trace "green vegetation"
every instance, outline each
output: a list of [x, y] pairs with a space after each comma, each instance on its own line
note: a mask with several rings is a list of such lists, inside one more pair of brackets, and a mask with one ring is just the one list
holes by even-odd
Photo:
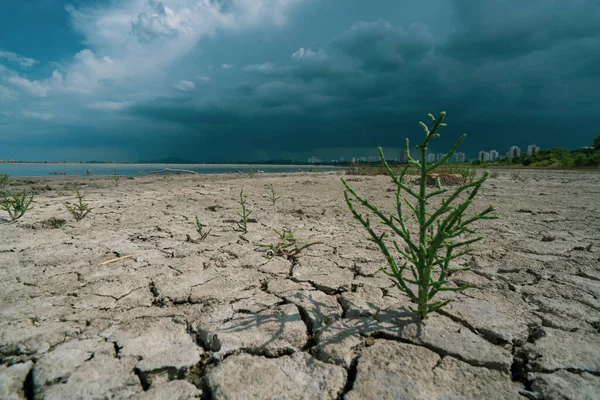
[[[364, 164], [351, 164], [349, 168], [346, 171], [346, 175], [370, 176], [381, 175], [387, 175], [388, 173], [386, 169], [382, 165]], [[400, 175], [406, 166], [390, 166], [395, 175]], [[411, 168], [409, 168], [406, 173], [406, 175], [414, 175], [418, 172]]]
[[[387, 216], [368, 200], [356, 193], [342, 177], [342, 181], [346, 188], [344, 193], [347, 204], [352, 214], [364, 227], [370, 235], [369, 240], [376, 243], [388, 262], [388, 268], [383, 271], [395, 279], [400, 290], [404, 292], [418, 308], [410, 310], [419, 314], [422, 318], [448, 304], [450, 300], [433, 301], [436, 294], [442, 291], [461, 291], [469, 286], [448, 286], [448, 278], [452, 273], [469, 269], [468, 267], [450, 268], [450, 261], [470, 253], [473, 249], [468, 246], [482, 239], [481, 237], [469, 238], [468, 234], [476, 233], [470, 226], [474, 221], [498, 218], [490, 214], [495, 209], [491, 206], [477, 214], [467, 217], [466, 212], [487, 177], [487, 172], [481, 178], [460, 186], [450, 194], [443, 197], [439, 208], [431, 209], [429, 202], [433, 197], [445, 194], [449, 191], [439, 185], [428, 193], [426, 185], [426, 176], [445, 163], [458, 148], [465, 138], [465, 133], [442, 160], [430, 166], [427, 162], [427, 150], [429, 142], [438, 137], [437, 129], [447, 126], [442, 122], [446, 114], [443, 111], [437, 119], [429, 113], [433, 126], [431, 131], [423, 122], [419, 122], [425, 132], [425, 141], [415, 148], [420, 149], [420, 162], [410, 156], [408, 139], [406, 139], [406, 154], [409, 164], [399, 176], [392, 171], [384, 157], [382, 149], [379, 148], [381, 162], [397, 188], [395, 205], [396, 215]], [[399, 261], [392, 255], [386, 242], [386, 233], [377, 234], [371, 225], [369, 217], [365, 217], [355, 209], [354, 199], [373, 214], [396, 235], [402, 239], [406, 246], [402, 247], [396, 240], [392, 240], [393, 246], [400, 257]], [[420, 176], [419, 190], [415, 191], [401, 182], [409, 166], [418, 169]], [[407, 217], [402, 209], [405, 203], [418, 221], [418, 230], [411, 233], [406, 225]], [[414, 203], [408, 200], [414, 198]]]
[[524, 154], [510, 159], [506, 158], [496, 162], [483, 162], [476, 160], [471, 163], [475, 165], [519, 166], [557, 168], [565, 169], [576, 168], [595, 168], [600, 167], [600, 135], [596, 135], [593, 140], [593, 146], [570, 151], [565, 149], [556, 147], [538, 151], [533, 154]]
[[92, 210], [87, 203], [83, 203], [83, 198], [78, 189], [76, 189], [76, 197], [79, 203], [72, 206], [67, 203], [65, 203], [66, 208], [72, 215], [76, 221], [80, 221], [87, 216], [88, 213]]
[[116, 173], [116, 169], [115, 167], [113, 177], [112, 175], [111, 180], [115, 187], [117, 187], [119, 185], [120, 175], [119, 177]]
[[243, 193], [243, 189], [241, 189], [240, 194], [240, 200], [237, 202], [241, 205], [242, 209], [242, 212], [237, 214], [242, 218], [237, 224], [238, 228], [244, 233], [247, 233], [247, 225], [248, 217], [251, 213], [252, 212], [247, 210], [247, 205], [246, 198]]
[[0, 201], [0, 208], [8, 213], [12, 223], [22, 217], [26, 212], [32, 208], [31, 204], [33, 203], [34, 193], [28, 194], [25, 190], [20, 194], [12, 194], [9, 192], [4, 193], [3, 197]]
[[273, 185], [271, 184], [269, 184], [269, 188], [270, 190], [268, 194], [266, 195], [261, 196], [271, 201], [273, 206], [275, 206], [277, 200], [281, 198], [281, 195], [275, 191]]
[[286, 228], [284, 228], [281, 232], [274, 230], [278, 237], [278, 241], [274, 244], [256, 244], [256, 246], [268, 249], [266, 257], [271, 258], [274, 256], [281, 256], [290, 259], [296, 258], [302, 250], [318, 244], [322, 244], [322, 242], [314, 242], [298, 247], [292, 231]]
[[200, 236], [198, 240], [199, 241], [204, 241], [210, 234], [211, 230], [205, 231], [202, 229], [206, 226], [199, 221], [198, 216], [195, 216], [195, 220], [196, 230], [197, 232]]
[[57, 189], [57, 191], [56, 193], [60, 196], [71, 196], [71, 192], [72, 188], [70, 184], [68, 183], [64, 185], [63, 190]]
[[511, 179], [514, 181], [521, 182], [525, 182], [527, 181], [527, 177], [521, 175], [519, 171], [512, 171], [511, 174]]
[[6, 174], [1, 174], [0, 177], [0, 189], [1, 189], [5, 188], [8, 184], [10, 180], [10, 175]]
[[453, 164], [445, 163], [447, 164], [440, 165], [436, 172], [439, 173], [451, 174], [460, 175], [465, 183], [469, 183], [473, 182], [477, 171], [473, 168], [471, 168], [467, 165], [463, 165]]

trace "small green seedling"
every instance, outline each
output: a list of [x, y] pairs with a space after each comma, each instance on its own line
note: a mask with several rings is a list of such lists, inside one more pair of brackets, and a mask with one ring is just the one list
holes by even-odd
[[121, 177], [116, 174], [116, 169], [115, 167], [113, 177], [112, 175], [111, 180], [115, 187], [118, 187], [120, 178]]
[[25, 190], [20, 194], [13, 194], [7, 191], [3, 196], [3, 197], [0, 201], [0, 208], [8, 213], [12, 223], [22, 217], [28, 210], [32, 209], [31, 205], [33, 201], [34, 195], [33, 193], [29, 194]]
[[247, 233], [247, 225], [248, 217], [251, 213], [252, 212], [247, 210], [247, 203], [246, 198], [243, 193], [243, 189], [241, 189], [240, 194], [240, 199], [238, 202], [241, 206], [242, 208], [242, 212], [237, 214], [242, 218], [241, 221], [236, 222], [238, 227], [243, 233]]
[[204, 225], [199, 221], [198, 216], [195, 216], [196, 232], [200, 235], [199, 239], [196, 240], [199, 241], [204, 241], [210, 234], [211, 230], [205, 231], [204, 230], [205, 225]]
[[521, 175], [519, 171], [512, 171], [511, 174], [511, 179], [515, 181], [522, 182], [523, 182], [527, 181], [527, 177]]
[[8, 184], [10, 180], [10, 175], [6, 174], [1, 174], [0, 177], [0, 189], [1, 189], [5, 188]]
[[281, 195], [275, 191], [273, 185], [271, 184], [269, 184], [269, 188], [270, 192], [267, 194], [262, 196], [262, 197], [271, 201], [273, 206], [275, 206], [277, 199], [278, 201], [281, 197]]
[[[462, 135], [451, 151], [438, 162], [428, 165], [427, 158], [427, 149], [431, 140], [440, 137], [436, 130], [447, 125], [443, 121], [446, 115], [443, 111], [437, 119], [432, 114], [428, 115], [433, 124], [431, 131], [423, 122], [419, 122], [425, 132], [425, 141], [416, 147], [420, 152], [420, 161], [413, 159], [409, 151], [409, 142], [407, 138], [405, 153], [409, 163], [399, 178], [394, 174], [384, 157], [382, 149], [379, 148], [380, 159], [396, 187], [395, 215], [387, 216], [368, 200], [362, 197], [342, 178], [343, 183], [347, 189], [344, 193], [347, 204], [353, 216], [362, 224], [369, 234], [369, 240], [376, 244], [385, 257], [389, 268], [383, 269], [386, 274], [395, 278], [398, 288], [408, 296], [417, 307], [411, 310], [425, 319], [430, 312], [438, 310], [450, 302], [450, 300], [433, 301], [436, 294], [442, 291], [458, 291], [466, 289], [469, 285], [448, 286], [448, 278], [452, 273], [469, 269], [468, 267], [450, 268], [450, 261], [470, 253], [474, 249], [467, 247], [483, 238], [464, 237], [475, 232], [470, 226], [474, 221], [498, 218], [489, 214], [495, 210], [491, 205], [480, 213], [470, 217], [466, 217], [466, 212], [488, 175], [484, 173], [483, 177], [461, 186], [448, 195], [449, 190], [442, 187], [438, 179], [436, 188], [428, 193], [426, 182], [427, 175], [445, 163], [458, 148], [467, 135]], [[368, 217], [364, 217], [356, 209], [351, 197], [371, 212], [396, 235], [403, 240], [406, 246], [401, 246], [396, 240], [392, 240], [393, 247], [400, 256], [399, 261], [392, 255], [385, 239], [386, 233], [376, 233]], [[409, 166], [416, 167], [420, 174], [419, 190], [415, 190], [401, 182], [402, 178]], [[407, 218], [402, 208], [405, 204], [416, 218], [419, 227], [412, 233], [406, 224]], [[431, 209], [429, 202], [431, 198], [445, 194], [438, 209]], [[414, 203], [408, 200], [414, 198]]]
[[65, 205], [67, 209], [73, 216], [76, 221], [80, 221], [87, 216], [87, 214], [94, 208], [90, 208], [88, 203], [84, 203], [83, 198], [77, 188], [76, 191], [76, 197], [79, 203], [72, 206], [67, 203]]
[[267, 248], [267, 258], [271, 258], [274, 256], [281, 256], [290, 259], [297, 258], [301, 251], [307, 248], [318, 244], [322, 244], [322, 242], [314, 242], [298, 247], [292, 230], [285, 228], [280, 232], [275, 230], [279, 240], [274, 244], [256, 244], [256, 247]]

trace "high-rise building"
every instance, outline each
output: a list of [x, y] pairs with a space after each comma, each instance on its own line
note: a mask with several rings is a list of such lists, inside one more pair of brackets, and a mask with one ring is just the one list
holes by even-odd
[[511, 159], [517, 157], [519, 157], [521, 154], [521, 149], [517, 146], [511, 146], [508, 152], [507, 153], [507, 158]]
[[483, 162], [486, 161], [490, 161], [490, 153], [485, 151], [480, 151], [479, 154], [479, 158], [478, 156], [479, 161]]
[[457, 163], [461, 163], [465, 162], [466, 158], [466, 156], [464, 152], [457, 152], [454, 154], [455, 160]]
[[531, 155], [535, 153], [540, 151], [540, 147], [534, 144], [532, 144], [528, 146], [527, 151], [528, 154]]
[[406, 154], [406, 153], [405, 149], [402, 149], [400, 153], [400, 156], [399, 161], [402, 163], [407, 163], [408, 161]]
[[490, 161], [497, 161], [499, 159], [499, 155], [498, 151], [494, 150], [491, 150], [489, 153], [489, 157]]
[[436, 156], [436, 162], [440, 162], [445, 156], [445, 154], [443, 153], [438, 153]]
[[427, 162], [430, 163], [434, 163], [436, 160], [436, 155], [432, 153], [429, 153], [427, 156]]

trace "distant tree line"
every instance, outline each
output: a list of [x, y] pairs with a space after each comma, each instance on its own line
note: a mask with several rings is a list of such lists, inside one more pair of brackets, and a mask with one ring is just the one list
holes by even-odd
[[[541, 150], [532, 154], [521, 154], [520, 156], [511, 158], [505, 158], [492, 164], [509, 165], [519, 165], [535, 167], [552, 167], [565, 168], [588, 167], [596, 167], [600, 166], [600, 134], [595, 136], [592, 147], [587, 147], [575, 150], [568, 150], [561, 148], [555, 147], [545, 150]], [[482, 164], [480, 160], [476, 160], [471, 163], [477, 165]]]

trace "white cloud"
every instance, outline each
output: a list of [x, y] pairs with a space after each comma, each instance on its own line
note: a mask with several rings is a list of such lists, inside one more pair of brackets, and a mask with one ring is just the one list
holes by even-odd
[[270, 62], [266, 62], [266, 63], [259, 64], [249, 65], [243, 68], [243, 71], [248, 72], [256, 72], [264, 74], [269, 74], [275, 71], [276, 69], [276, 65]]
[[38, 119], [48, 121], [54, 119], [54, 115], [52, 113], [44, 112], [39, 112], [27, 111], [27, 110], [22, 112], [23, 116], [27, 117], [28, 118]]
[[187, 92], [192, 90], [195, 89], [195, 85], [193, 82], [189, 81], [181, 80], [174, 87], [183, 92]]
[[21, 56], [17, 54], [12, 52], [4, 51], [0, 50], [0, 59], [5, 59], [9, 61], [18, 63], [22, 68], [28, 68], [34, 65], [40, 63], [36, 60], [31, 58]]
[[204, 83], [211, 81], [211, 78], [207, 76], [202, 75], [198, 75], [197, 77], [196, 75], [196, 80], [200, 82], [206, 82]]
[[127, 102], [123, 102], [101, 101], [96, 101], [91, 103], [86, 106], [87, 108], [99, 110], [104, 111], [116, 111], [124, 109], [128, 104]]
[[[282, 25], [293, 6], [305, 0], [230, 0], [226, 2], [211, 0], [131, 0], [126, 2], [118, 0], [109, 0], [107, 5], [77, 8], [70, 6], [65, 7], [71, 17], [74, 29], [82, 35], [88, 48], [77, 54], [70, 65], [63, 66], [65, 90], [93, 93], [101, 80], [111, 80], [113, 85], [123, 81], [151, 79], [162, 74], [172, 64], [193, 50], [201, 38], [215, 35], [218, 30], [240, 31], [266, 25]], [[222, 64], [223, 69], [232, 68], [231, 64]]]
[[320, 49], [316, 52], [310, 49], [306, 49], [302, 47], [292, 54], [291, 58], [297, 61], [303, 60], [316, 61], [322, 61], [327, 60], [328, 56], [324, 49]]
[[22, 77], [15, 73], [11, 73], [6, 79], [7, 82], [13, 86], [22, 89], [35, 96], [40, 97], [45, 97], [49, 91], [49, 87], [43, 83], [39, 81], [32, 81]]
[[230, 69], [235, 65], [231, 64], [222, 64], [221, 67], [223, 69]]

